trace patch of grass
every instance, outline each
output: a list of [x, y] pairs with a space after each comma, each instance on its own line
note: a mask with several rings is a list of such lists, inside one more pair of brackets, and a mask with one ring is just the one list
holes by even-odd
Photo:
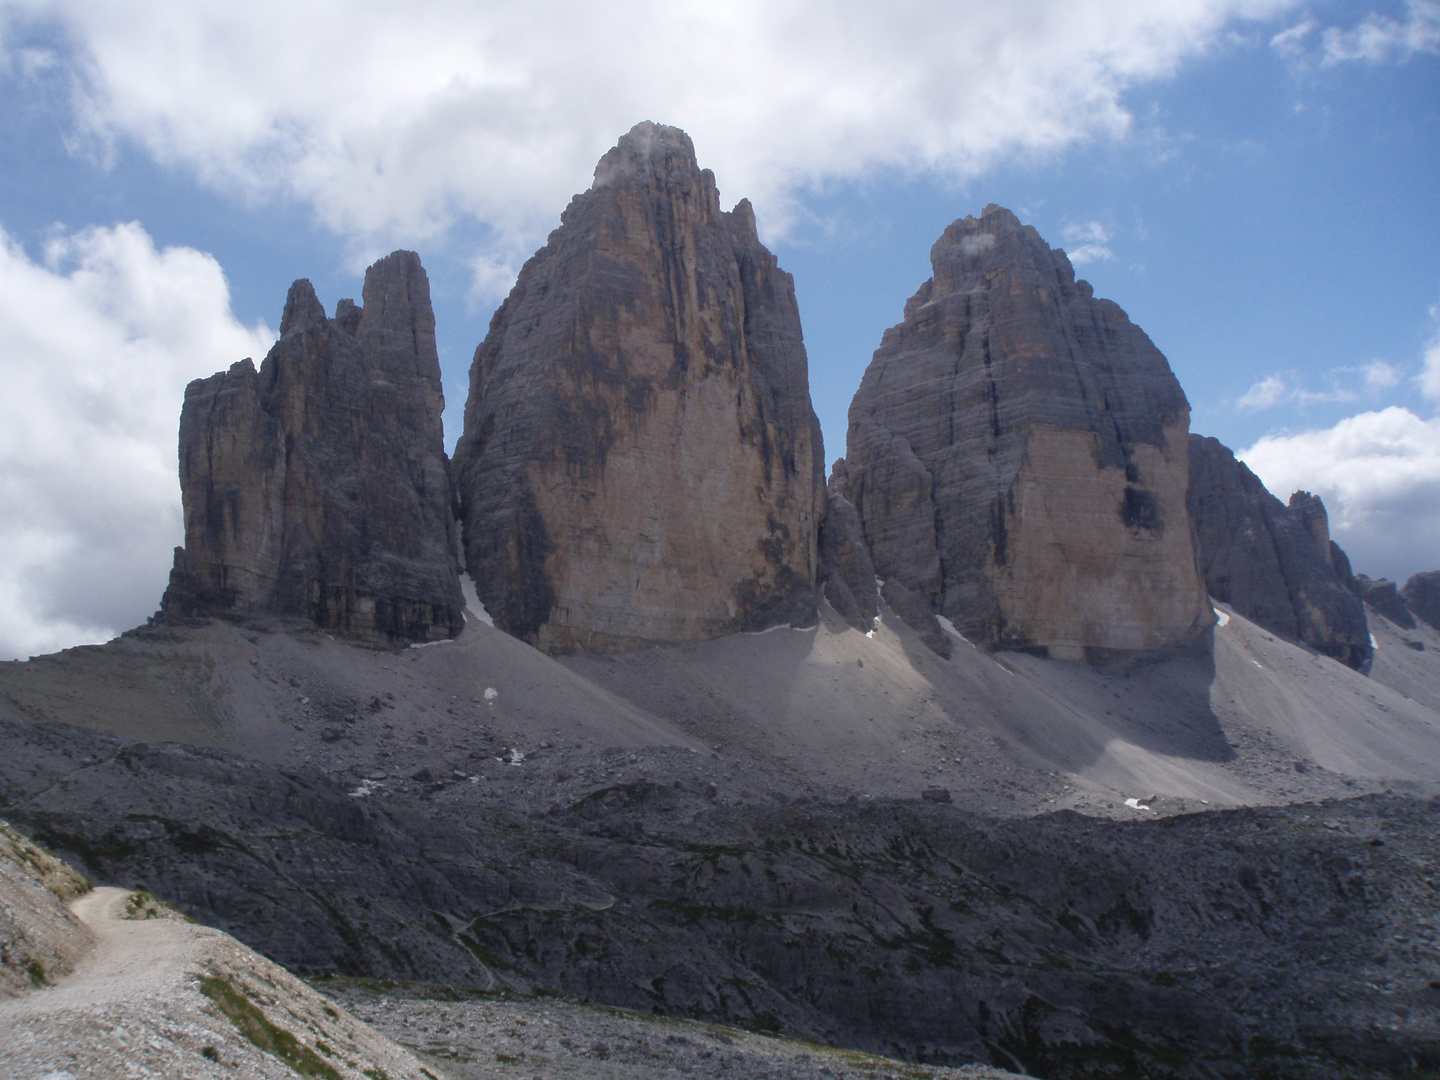
[[[362, 1073], [371, 1080], [390, 1080], [388, 1074], [384, 1069], [377, 1067], [374, 1067], [362, 1070]], [[425, 1075], [429, 1076], [428, 1071]]]
[[33, 985], [38, 988], [48, 985], [49, 981], [41, 961], [35, 958], [30, 958], [25, 965], [25, 969]]
[[301, 1076], [320, 1077], [324, 1080], [342, 1080], [339, 1073], [290, 1032], [278, 1027], [268, 1020], [260, 1009], [241, 991], [224, 978], [207, 976], [200, 979], [200, 989], [234, 1025], [245, 1038], [262, 1051], [270, 1054], [292, 1068]]
[[523, 1057], [501, 1053], [496, 1053], [496, 1060], [502, 1064], [513, 1065], [520, 1064], [524, 1061]]
[[219, 1054], [215, 1046], [206, 1044], [201, 1051], [201, 1055], [208, 1060], [219, 1062]]

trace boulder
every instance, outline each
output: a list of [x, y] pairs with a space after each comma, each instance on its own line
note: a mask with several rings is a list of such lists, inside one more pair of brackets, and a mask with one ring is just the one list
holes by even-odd
[[886, 332], [849, 410], [845, 493], [857, 508], [878, 576], [909, 603], [923, 633], [931, 615], [944, 615], [970, 640], [1001, 647], [1038, 648], [1071, 659], [1101, 651], [1157, 649], [1197, 635], [1213, 621], [1197, 566], [1186, 509], [1188, 404], [1164, 357], [1115, 303], [1095, 298], [1088, 283], [1076, 280], [1069, 260], [1009, 211], [993, 205], [948, 227], [930, 251], [933, 275], [906, 304], [903, 322]]
[[187, 387], [180, 425], [180, 474], [186, 534], [161, 605], [162, 617], [286, 615], [307, 618], [326, 630], [376, 642], [413, 642], [450, 638], [464, 626], [451, 481], [443, 440], [443, 397], [427, 275], [414, 252], [397, 251], [368, 268], [361, 307], [343, 299], [329, 319], [307, 280], [296, 281], [288, 292], [279, 338], [258, 371], [249, 359]]
[[713, 174], [698, 167], [690, 138], [676, 128], [642, 122], [599, 161], [591, 188], [573, 199], [544, 248], [528, 261], [473, 358], [464, 432], [455, 452], [467, 567], [496, 625], [548, 651], [614, 651], [814, 621], [818, 518], [824, 511], [822, 442], [809, 397], [807, 363], [792, 280], [760, 242], [748, 201], [722, 212]]
[[1432, 627], [1440, 631], [1440, 571], [1430, 571], [1415, 574], [1408, 579], [1400, 591], [1409, 610]]
[[1295, 492], [1288, 506], [1269, 492], [1249, 468], [1216, 439], [1194, 435], [1191, 439], [1188, 505], [1197, 536], [1201, 566], [1210, 595], [1272, 632], [1293, 641], [1299, 641], [1354, 668], [1365, 669], [1373, 654], [1364, 604], [1346, 583], [1350, 575], [1349, 560], [1328, 535], [1328, 519], [1321, 499], [1307, 492]]

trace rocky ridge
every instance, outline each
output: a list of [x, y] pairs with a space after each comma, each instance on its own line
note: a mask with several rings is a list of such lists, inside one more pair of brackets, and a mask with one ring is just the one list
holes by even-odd
[[495, 624], [545, 650], [606, 652], [791, 624], [812, 625], [815, 618], [816, 529], [824, 508], [822, 437], [809, 400], [807, 363], [791, 278], [760, 243], [748, 201], [724, 213], [711, 172], [699, 169], [690, 139], [677, 128], [642, 122], [600, 160], [591, 188], [573, 199], [546, 245], [525, 266], [474, 357], [464, 431], [456, 452], [468, 569]]
[[1184, 503], [1189, 405], [1161, 353], [1118, 307], [1076, 280], [1068, 259], [1000, 206], [949, 225], [930, 253], [934, 274], [906, 304], [904, 321], [886, 332], [850, 407], [844, 490], [859, 513], [872, 558], [892, 606], [934, 637], [933, 615], [945, 616], [970, 640], [1005, 647], [1043, 648], [1070, 659], [1098, 651], [1155, 649], [1195, 637], [1212, 619], [1199, 575]]
[[1295, 492], [1287, 505], [1271, 494], [1249, 468], [1216, 439], [1195, 435], [1190, 438], [1190, 471], [1187, 502], [1197, 537], [1200, 563], [1209, 594], [1273, 632], [1303, 643], [1356, 669], [1365, 669], [1373, 653], [1364, 604], [1346, 583], [1351, 577], [1348, 559], [1329, 537], [1328, 520], [1322, 500], [1307, 492]]
[[399, 250], [366, 270], [362, 307], [343, 299], [328, 319], [308, 280], [295, 281], [287, 298], [279, 338], [257, 373], [250, 359], [187, 387], [180, 425], [180, 471], [186, 535], [160, 608], [164, 617], [296, 615], [348, 636], [379, 642], [425, 641], [451, 637], [461, 629], [463, 608], [453, 522], [451, 481], [441, 422], [443, 399], [428, 280], [416, 254]]

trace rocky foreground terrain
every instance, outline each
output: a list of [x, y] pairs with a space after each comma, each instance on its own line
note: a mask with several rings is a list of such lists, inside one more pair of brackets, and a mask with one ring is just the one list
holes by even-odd
[[[1440, 895], [1435, 710], [1378, 679], [1431, 687], [1440, 638], [1428, 625], [1401, 632], [1379, 618], [1374, 679], [1302, 650], [1230, 614], [1205, 650], [1108, 669], [968, 647], [943, 661], [888, 611], [869, 637], [827, 613], [821, 625], [613, 657], [552, 659], [485, 625], [476, 610], [457, 641], [399, 651], [345, 645], [301, 624], [167, 628], [0, 669], [0, 810], [102, 883], [148, 890], [300, 973], [416, 981], [511, 995], [541, 994], [729, 1025], [932, 1065], [980, 1063], [1047, 1076], [1405, 1076], [1440, 1068]], [[417, 1018], [424, 995], [397, 992], [409, 1017], [450, 1042], [449, 1020]], [[589, 1058], [552, 1040], [550, 1056]], [[546, 1054], [519, 1041], [498, 1053]]]

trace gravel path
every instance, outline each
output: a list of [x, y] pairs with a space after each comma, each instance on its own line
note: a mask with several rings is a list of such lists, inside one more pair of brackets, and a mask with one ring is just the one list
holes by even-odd
[[187, 922], [142, 894], [115, 888], [99, 888], [73, 901], [70, 908], [94, 933], [97, 943], [59, 984], [0, 1002], [0, 1075], [10, 1080], [63, 1080], [165, 1077], [189, 1080], [238, 1076], [293, 1080], [295, 1060], [309, 1065], [313, 1075], [359, 1080], [367, 1074], [418, 1080], [427, 1075], [413, 1057], [325, 1001], [289, 974], [217, 930]]

